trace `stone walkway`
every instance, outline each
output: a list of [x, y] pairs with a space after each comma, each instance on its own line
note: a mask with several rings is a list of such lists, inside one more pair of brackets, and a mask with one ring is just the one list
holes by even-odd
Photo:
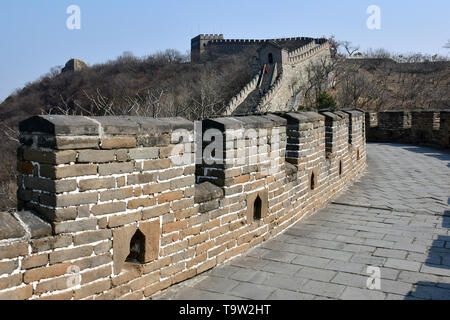
[[[290, 300], [313, 299], [450, 299], [450, 154], [441, 150], [398, 144], [368, 144], [368, 173], [327, 207], [306, 220], [301, 221], [281, 235], [242, 256], [237, 258], [202, 275], [166, 290], [152, 299], [210, 300], [223, 299]], [[379, 267], [381, 274], [381, 290], [367, 290], [368, 267]]]

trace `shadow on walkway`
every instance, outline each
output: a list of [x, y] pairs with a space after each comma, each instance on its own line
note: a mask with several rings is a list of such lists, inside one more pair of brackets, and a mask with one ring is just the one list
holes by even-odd
[[[437, 276], [441, 275], [450, 276], [450, 236], [446, 235], [438, 235], [438, 239], [434, 240], [429, 250], [427, 259], [424, 264], [427, 267], [434, 268], [433, 274]], [[406, 300], [416, 299], [437, 300], [450, 300], [450, 283], [429, 282], [422, 281], [415, 283], [415, 291], [411, 291], [405, 299]], [[443, 221], [442, 225], [445, 230], [450, 228], [450, 209], [443, 212]], [[450, 197], [447, 203], [450, 204]]]
[[450, 151], [444, 150], [439, 150], [438, 152], [434, 149], [430, 147], [419, 146], [407, 145], [399, 145], [401, 146], [406, 150], [417, 153], [424, 154], [424, 155], [436, 158], [442, 161], [448, 161], [447, 166], [450, 167]]

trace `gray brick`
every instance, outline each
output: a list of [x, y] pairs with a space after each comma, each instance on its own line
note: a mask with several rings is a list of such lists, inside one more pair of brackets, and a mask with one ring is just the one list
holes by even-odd
[[330, 270], [326, 270], [307, 267], [305, 267], [295, 274], [295, 277], [299, 277], [301, 278], [317, 280], [324, 281], [330, 281], [336, 274], [336, 272]]
[[241, 283], [236, 287], [232, 290], [231, 294], [235, 296], [254, 300], [263, 300], [268, 298], [274, 290], [273, 288], [263, 286], [250, 283]]
[[391, 258], [389, 258], [386, 262], [384, 266], [402, 270], [413, 271], [419, 271], [421, 266], [421, 264], [417, 262], [408, 261], [406, 260], [402, 260]]
[[294, 301], [303, 300], [313, 300], [314, 296], [310, 294], [306, 294], [287, 290], [281, 289], [279, 289], [275, 291], [269, 296], [268, 300], [280, 300], [284, 301], [289, 300], [296, 300]]
[[301, 292], [308, 293], [316, 295], [323, 296], [336, 299], [340, 297], [340, 296], [343, 292], [345, 288], [345, 286], [334, 284], [322, 282], [312, 280], [302, 287]]
[[340, 299], [345, 300], [384, 300], [386, 296], [385, 294], [379, 291], [377, 291], [366, 289], [347, 287], [344, 291], [340, 298]]

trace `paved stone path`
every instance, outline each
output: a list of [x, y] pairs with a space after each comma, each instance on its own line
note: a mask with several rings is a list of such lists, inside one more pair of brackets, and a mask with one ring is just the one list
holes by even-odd
[[[219, 299], [297, 300], [304, 299], [450, 299], [450, 154], [441, 150], [398, 144], [368, 144], [368, 170], [366, 175], [354, 184], [331, 204], [308, 219], [299, 222], [284, 233], [247, 253], [202, 275], [166, 290], [152, 299], [212, 300]], [[381, 267], [381, 290], [367, 290], [368, 267]]]

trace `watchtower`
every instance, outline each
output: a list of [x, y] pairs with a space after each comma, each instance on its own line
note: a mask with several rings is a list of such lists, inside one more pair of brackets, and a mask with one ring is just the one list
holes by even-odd
[[198, 62], [200, 61], [200, 57], [205, 53], [205, 48], [209, 42], [216, 40], [223, 40], [224, 38], [223, 34], [201, 34], [196, 37], [192, 39], [191, 40], [191, 61], [194, 62]]

